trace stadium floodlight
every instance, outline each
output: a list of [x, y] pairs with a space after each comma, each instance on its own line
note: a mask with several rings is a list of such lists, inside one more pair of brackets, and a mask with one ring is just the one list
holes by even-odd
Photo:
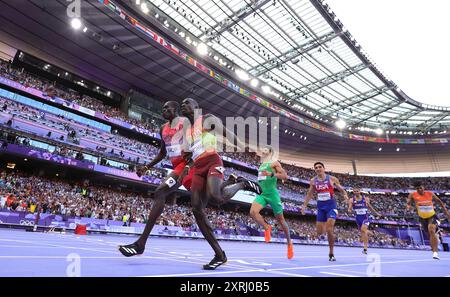
[[136, 5], [140, 5], [140, 0], [136, 0]]
[[249, 75], [248, 74], [248, 73], [243, 70], [239, 69], [235, 69], [237, 70], [235, 71], [238, 77], [239, 78], [244, 81], [246, 81], [250, 79]]
[[270, 86], [265, 85], [260, 88], [262, 89], [264, 93], [270, 93], [271, 91], [271, 90]]
[[250, 81], [252, 82], [250, 82], [253, 87], [257, 87], [259, 83], [259, 81], [255, 78]]
[[141, 4], [141, 9], [143, 13], [147, 14], [149, 11], [149, 9], [146, 3], [145, 2]]
[[396, 151], [399, 152], [400, 150], [400, 148], [397, 148]]
[[382, 151], [382, 150], [381, 146], [378, 150], [378, 151]]
[[87, 27], [84, 27], [83, 32], [86, 33], [88, 29]]
[[73, 18], [71, 21], [71, 25], [73, 29], [78, 30], [81, 28], [82, 24], [81, 20], [78, 18]]
[[346, 122], [344, 120], [340, 119], [336, 121], [335, 124], [338, 129], [344, 129], [346, 126]]
[[206, 44], [202, 43], [200, 43], [199, 45], [198, 43], [197, 50], [200, 55], [206, 55], [208, 52], [208, 48]]
[[383, 130], [381, 128], [377, 128], [375, 131], [376, 134], [378, 135], [382, 135], [383, 134]]

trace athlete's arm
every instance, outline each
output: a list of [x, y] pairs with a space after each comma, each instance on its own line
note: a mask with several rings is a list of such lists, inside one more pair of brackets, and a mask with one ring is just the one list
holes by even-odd
[[137, 172], [138, 176], [142, 176], [147, 170], [160, 162], [166, 157], [167, 153], [166, 147], [162, 137], [162, 126], [160, 129], [160, 135], [161, 139], [160, 144], [160, 149], [158, 153], [154, 158], [154, 159], [147, 164], [143, 166], [138, 167]]
[[351, 213], [353, 209], [353, 201], [354, 200], [350, 199], [348, 201], [348, 212]]
[[444, 211], [445, 215], [450, 219], [450, 214], [446, 208], [446, 207], [442, 200], [439, 198], [434, 194], [432, 194], [432, 198], [438, 202], [441, 206]]
[[192, 159], [189, 159], [188, 163], [186, 165], [178, 178], [178, 183], [182, 184], [182, 182], [184, 178], [188, 173], [190, 169], [193, 165], [193, 163], [194, 163]]
[[161, 126], [160, 133], [161, 140], [160, 143], [160, 149], [158, 153], [155, 157], [147, 166], [149, 168], [150, 168], [162, 161], [166, 156], [167, 154], [166, 146], [164, 140], [163, 142], [162, 133], [162, 128]]
[[331, 175], [331, 180], [333, 183], [333, 184], [343, 196], [346, 202], [348, 202], [349, 199], [347, 193], [343, 187], [341, 185], [339, 181], [336, 177], [332, 176]]
[[371, 212], [379, 216], [380, 216], [380, 213], [374, 209], [370, 202], [370, 198], [369, 197], [365, 197], [366, 203]]
[[411, 192], [408, 196], [407, 200], [406, 209], [408, 212], [412, 209], [411, 208], [412, 194]]
[[310, 185], [308, 190], [307, 193], [306, 197], [301, 210], [302, 215], [305, 215], [308, 203], [313, 198], [313, 194], [315, 190], [314, 185], [313, 179], [310, 180]]
[[287, 172], [283, 169], [280, 163], [281, 162], [275, 161], [269, 166], [276, 172], [272, 173], [267, 172], [269, 171], [264, 170], [262, 173], [263, 175], [268, 176], [272, 176], [277, 178], [278, 179], [283, 180], [287, 180], [288, 178]]

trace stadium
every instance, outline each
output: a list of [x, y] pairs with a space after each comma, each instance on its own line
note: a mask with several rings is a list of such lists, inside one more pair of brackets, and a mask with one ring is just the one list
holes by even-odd
[[450, 106], [434, 104], [411, 95], [376, 64], [326, 0], [54, 0], [4, 0], [0, 4], [0, 277], [28, 277], [32, 276], [133, 277], [450, 277]]

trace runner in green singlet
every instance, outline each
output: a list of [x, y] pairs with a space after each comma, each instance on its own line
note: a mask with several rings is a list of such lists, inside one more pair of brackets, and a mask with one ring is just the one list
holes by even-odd
[[270, 146], [266, 146], [261, 151], [261, 159], [262, 163], [258, 171], [258, 180], [259, 184], [262, 189], [262, 194], [257, 196], [252, 205], [250, 211], [250, 216], [257, 222], [265, 228], [265, 241], [270, 243], [272, 228], [264, 219], [259, 212], [268, 204], [270, 205], [276, 218], [281, 226], [286, 236], [288, 245], [288, 259], [293, 259], [293, 244], [290, 236], [289, 227], [283, 215], [283, 210], [280, 197], [277, 188], [277, 179], [287, 180], [288, 176], [286, 172], [278, 161], [273, 160], [273, 150]]

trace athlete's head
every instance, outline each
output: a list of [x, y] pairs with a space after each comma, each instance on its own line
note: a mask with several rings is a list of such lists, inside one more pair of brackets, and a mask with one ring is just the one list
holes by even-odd
[[181, 107], [181, 111], [183, 116], [188, 116], [194, 114], [194, 110], [199, 108], [199, 105], [197, 101], [191, 98], [185, 98], [182, 102]]
[[415, 182], [414, 185], [414, 187], [419, 194], [422, 195], [424, 194], [425, 189], [422, 183], [420, 182]]
[[317, 175], [321, 175], [324, 174], [325, 170], [325, 167], [323, 163], [321, 162], [317, 162], [315, 163], [314, 164], [314, 168], [315, 172]]
[[267, 146], [262, 147], [260, 151], [261, 153], [261, 157], [264, 159], [270, 158], [272, 157], [274, 152], [272, 147], [267, 145]]
[[163, 118], [167, 120], [171, 120], [177, 116], [178, 116], [179, 110], [179, 103], [175, 101], [167, 101], [163, 106], [162, 110], [162, 114]]
[[360, 195], [361, 194], [361, 190], [360, 187], [354, 187], [353, 189], [353, 193], [356, 195]]

